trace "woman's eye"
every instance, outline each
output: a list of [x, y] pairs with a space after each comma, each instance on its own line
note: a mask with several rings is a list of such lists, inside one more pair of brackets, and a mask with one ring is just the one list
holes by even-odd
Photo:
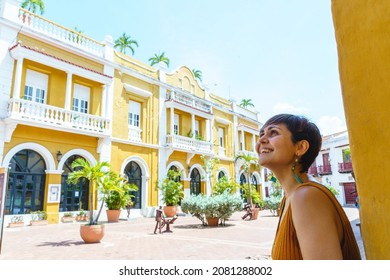
[[278, 134], [276, 130], [271, 130], [270, 133], [271, 136], [277, 135]]

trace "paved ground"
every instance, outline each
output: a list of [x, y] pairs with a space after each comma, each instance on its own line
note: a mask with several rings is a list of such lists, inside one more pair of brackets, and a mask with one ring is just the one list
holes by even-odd
[[[241, 218], [244, 212], [236, 213], [226, 222], [226, 226], [210, 227], [203, 227], [198, 219], [188, 216], [180, 216], [171, 227], [172, 233], [154, 234], [155, 218], [145, 218], [141, 217], [115, 223], [106, 223], [106, 234], [101, 243], [91, 244], [85, 244], [79, 236], [79, 223], [50, 225], [33, 227], [27, 226], [20, 228], [4, 228], [2, 248], [0, 256], [0, 260], [232, 260], [255, 259], [269, 259], [278, 218], [266, 211], [260, 211], [258, 220], [244, 222]], [[349, 217], [363, 255], [364, 256], [363, 246], [360, 235], [359, 228], [355, 225], [359, 220], [357, 208], [344, 208]]]

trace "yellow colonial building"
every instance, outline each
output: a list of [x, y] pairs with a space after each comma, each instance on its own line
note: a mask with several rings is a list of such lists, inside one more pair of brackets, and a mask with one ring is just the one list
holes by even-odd
[[[77, 158], [82, 157], [92, 164], [101, 161], [109, 161], [112, 170], [127, 177], [130, 182], [138, 186], [131, 215], [153, 216], [156, 207], [162, 204], [157, 186], [172, 167], [181, 171], [186, 196], [201, 193], [210, 195], [213, 182], [222, 176], [233, 178], [238, 182], [247, 182], [239, 164], [235, 160], [236, 154], [245, 153], [256, 155], [254, 151], [260, 124], [257, 112], [241, 107], [233, 100], [227, 100], [214, 94], [194, 76], [186, 65], [171, 71], [161, 65], [153, 67], [115, 50], [112, 38], [108, 35], [102, 43], [20, 8], [17, 0], [3, 0], [0, 12], [0, 76], [2, 82], [0, 90], [0, 168], [6, 176], [1, 181], [5, 219], [9, 219], [15, 215], [24, 215], [27, 222], [32, 211], [46, 210], [50, 223], [58, 223], [65, 212], [76, 212], [82, 209], [88, 209], [88, 184], [81, 182], [76, 186], [67, 184], [68, 173], [72, 171], [71, 164]], [[205, 171], [205, 160], [219, 159], [219, 163], [212, 175]], [[263, 179], [259, 168], [252, 173], [252, 182], [260, 188]], [[100, 202], [98, 192], [95, 196], [95, 210]]]

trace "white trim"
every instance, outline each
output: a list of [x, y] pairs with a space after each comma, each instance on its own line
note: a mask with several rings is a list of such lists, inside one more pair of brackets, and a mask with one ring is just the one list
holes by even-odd
[[4, 157], [2, 166], [9, 166], [11, 160], [14, 155], [18, 152], [25, 149], [29, 149], [34, 151], [40, 154], [44, 160], [46, 166], [46, 170], [55, 170], [55, 161], [52, 154], [51, 153], [47, 148], [41, 145], [36, 143], [29, 142], [27, 143], [23, 143], [18, 145], [14, 147], [9, 151], [8, 152], [5, 157]]
[[152, 92], [145, 90], [129, 84], [125, 83], [124, 82], [124, 87], [127, 92], [130, 92], [145, 98], [148, 98], [152, 96]]
[[89, 163], [91, 165], [95, 165], [97, 161], [96, 160], [92, 154], [85, 150], [81, 149], [74, 149], [65, 153], [60, 161], [58, 165], [58, 171], [63, 170], [63, 167], [66, 161], [70, 156], [77, 155], [81, 156], [86, 159]]
[[186, 173], [183, 165], [178, 161], [171, 161], [173, 162], [169, 163], [166, 169], [168, 171], [172, 166], [176, 166], [177, 167], [179, 172], [181, 172], [184, 178], [183, 179], [183, 180], [186, 179], [187, 174]]
[[215, 121], [222, 124], [226, 125], [230, 125], [232, 122], [226, 119], [219, 117], [215, 117]]

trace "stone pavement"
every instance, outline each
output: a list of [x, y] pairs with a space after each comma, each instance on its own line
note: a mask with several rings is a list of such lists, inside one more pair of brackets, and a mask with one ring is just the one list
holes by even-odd
[[[79, 223], [49, 225], [32, 227], [26, 226], [19, 228], [10, 228], [4, 227], [2, 248], [0, 256], [0, 260], [233, 260], [256, 259], [269, 259], [278, 218], [273, 215], [267, 209], [259, 212], [259, 220], [244, 221], [240, 218], [245, 212], [237, 212], [227, 221], [225, 226], [211, 227], [203, 227], [199, 219], [189, 216], [180, 216], [171, 227], [172, 233], [154, 234], [155, 222], [154, 218], [139, 217], [114, 223], [106, 223], [106, 233], [101, 243], [85, 244], [79, 236]], [[349, 216], [360, 246], [363, 251], [359, 229], [355, 225], [359, 220], [357, 208], [346, 208], [347, 215]]]

